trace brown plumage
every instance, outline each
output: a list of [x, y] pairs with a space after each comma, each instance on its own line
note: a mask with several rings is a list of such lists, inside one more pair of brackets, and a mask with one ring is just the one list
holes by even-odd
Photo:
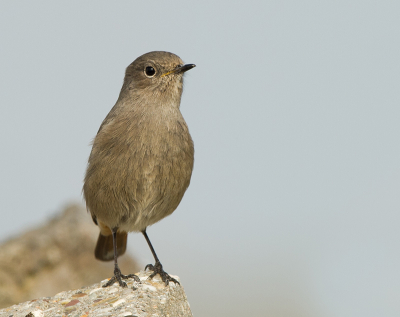
[[178, 206], [190, 182], [193, 167], [194, 153], [193, 143], [186, 124], [179, 109], [183, 85], [183, 73], [196, 65], [184, 65], [179, 56], [166, 52], [151, 52], [141, 56], [127, 67], [124, 82], [118, 100], [102, 123], [94, 141], [88, 164], [83, 190], [85, 201], [94, 221], [100, 227], [100, 234], [95, 253], [97, 259], [108, 261], [114, 258], [115, 262], [114, 280], [109, 282], [118, 281], [122, 287], [125, 283], [120, 280], [125, 277], [120, 273], [117, 263], [117, 256], [126, 250], [126, 232], [142, 231], [154, 255], [156, 264], [146, 266], [154, 271], [153, 276], [158, 273], [167, 285], [169, 281], [177, 282], [164, 272], [146, 234], [146, 227], [171, 214]]
[[[113, 242], [113, 238], [112, 234], [108, 235], [104, 235], [99, 232], [99, 235], [95, 249], [95, 258], [102, 261], [112, 261], [114, 258]], [[116, 238], [117, 252], [118, 256], [122, 256], [125, 253], [127, 244], [127, 232], [117, 232]]]

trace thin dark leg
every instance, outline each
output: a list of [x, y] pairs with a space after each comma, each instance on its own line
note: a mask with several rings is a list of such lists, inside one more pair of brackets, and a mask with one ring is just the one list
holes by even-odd
[[150, 248], [152, 253], [155, 260], [155, 262], [160, 262], [151, 243], [145, 230], [143, 231], [142, 232]]
[[116, 269], [119, 269], [117, 261], [118, 256], [117, 247], [117, 240], [116, 233], [117, 235], [117, 230], [114, 230], [112, 234], [113, 238], [113, 242], [114, 258], [114, 265]]
[[118, 256], [117, 251], [117, 232], [118, 228], [114, 228], [112, 231], [113, 239], [114, 259], [114, 275], [107, 283], [103, 285], [103, 287], [107, 287], [114, 284], [116, 282], [118, 282], [121, 287], [127, 287], [126, 283], [121, 280], [123, 279], [134, 278], [136, 282], [140, 282], [140, 281], [139, 277], [134, 274], [124, 275], [121, 272], [118, 266], [117, 260]]
[[149, 246], [155, 260], [155, 265], [150, 264], [146, 265], [145, 270], [149, 269], [150, 270], [154, 272], [149, 276], [149, 279], [151, 279], [157, 274], [159, 274], [162, 280], [165, 284], [166, 285], [168, 285], [170, 281], [176, 283], [176, 284], [180, 284], [177, 280], [168, 275], [163, 269], [162, 265], [159, 260], [153, 247], [147, 235], [146, 230], [143, 230], [142, 232]]

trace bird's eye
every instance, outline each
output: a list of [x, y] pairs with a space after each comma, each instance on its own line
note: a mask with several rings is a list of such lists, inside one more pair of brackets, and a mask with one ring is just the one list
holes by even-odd
[[152, 66], [146, 66], [144, 71], [146, 76], [149, 77], [153, 77], [155, 75], [156, 71]]

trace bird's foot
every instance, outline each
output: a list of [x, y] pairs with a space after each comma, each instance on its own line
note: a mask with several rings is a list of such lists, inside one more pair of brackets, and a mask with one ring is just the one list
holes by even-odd
[[124, 275], [123, 275], [118, 267], [117, 266], [114, 270], [114, 276], [105, 284], [101, 287], [107, 287], [112, 285], [116, 282], [118, 282], [121, 287], [127, 287], [127, 284], [121, 280], [124, 279], [133, 278], [135, 281], [140, 283], [140, 280], [138, 276], [134, 274]]
[[155, 265], [150, 264], [146, 265], [145, 270], [149, 269], [150, 270], [154, 272], [149, 276], [149, 279], [152, 279], [155, 275], [159, 274], [162, 280], [165, 284], [167, 287], [169, 283], [169, 282], [173, 282], [180, 285], [180, 284], [177, 280], [173, 278], [163, 270], [162, 264], [158, 261], [155, 264]]

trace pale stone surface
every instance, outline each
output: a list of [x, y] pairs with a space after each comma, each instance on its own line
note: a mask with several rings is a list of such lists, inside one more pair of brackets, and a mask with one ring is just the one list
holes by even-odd
[[[151, 280], [147, 279], [151, 272], [143, 272], [137, 273], [141, 281], [139, 284], [132, 279], [127, 280], [128, 288], [122, 288], [116, 283], [112, 286], [105, 288], [100, 287], [108, 280], [106, 280], [88, 287], [70, 291], [61, 292], [52, 297], [47, 297], [26, 302], [6, 308], [0, 310], [0, 317], [43, 317], [61, 317], [65, 316], [76, 317], [86, 317], [90, 316], [99, 317], [103, 316], [134, 317], [150, 316], [155, 317], [188, 317], [192, 316], [189, 304], [182, 286], [171, 283], [166, 287], [158, 275]], [[173, 277], [179, 281], [179, 277], [173, 275]]]

